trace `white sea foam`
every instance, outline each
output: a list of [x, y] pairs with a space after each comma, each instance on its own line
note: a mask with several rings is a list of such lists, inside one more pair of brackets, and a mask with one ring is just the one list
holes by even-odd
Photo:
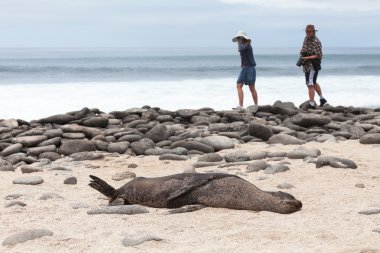
[[[105, 83], [71, 83], [49, 84], [7, 84], [0, 85], [0, 118], [18, 118], [28, 120], [36, 119], [52, 115], [80, 109], [84, 107], [95, 108], [108, 112], [115, 110], [123, 110], [134, 107], [140, 107], [144, 105], [157, 106], [165, 109], [174, 110], [182, 108], [192, 108], [211, 107], [215, 109], [229, 109], [237, 105], [237, 97], [234, 78], [221, 79], [184, 80], [180, 81], [149, 81]], [[369, 106], [374, 107], [380, 106], [380, 76], [325, 76], [321, 75], [319, 79], [324, 95], [331, 105]], [[259, 104], [272, 104], [277, 100], [294, 102], [297, 106], [308, 98], [306, 88], [302, 74], [297, 77], [257, 77], [257, 88], [259, 96]], [[245, 88], [245, 106], [253, 104], [248, 88]]]

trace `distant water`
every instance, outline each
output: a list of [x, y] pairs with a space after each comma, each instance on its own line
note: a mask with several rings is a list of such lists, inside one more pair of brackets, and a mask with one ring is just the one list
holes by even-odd
[[[178, 48], [168, 49], [146, 48], [42, 49], [0, 49], [0, 118], [16, 117], [28, 120], [79, 109], [85, 106], [96, 107], [105, 111], [119, 110], [146, 105], [157, 106], [168, 109], [211, 107], [218, 109], [229, 109], [237, 104], [235, 84], [240, 68], [240, 58], [235, 47], [229, 48]], [[380, 107], [380, 48], [351, 48], [339, 49], [329, 48], [324, 50], [324, 56], [319, 80], [325, 96], [331, 104]], [[265, 49], [254, 49], [257, 65], [257, 86], [260, 104], [272, 104], [275, 100], [292, 101], [297, 105], [307, 99], [302, 69], [295, 66], [298, 56], [299, 48]], [[246, 89], [246, 106], [253, 103]]]

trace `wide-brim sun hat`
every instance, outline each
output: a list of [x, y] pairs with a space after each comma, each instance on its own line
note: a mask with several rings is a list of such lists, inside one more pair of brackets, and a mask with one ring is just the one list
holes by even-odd
[[238, 37], [242, 37], [247, 40], [251, 40], [252, 39], [248, 37], [246, 32], [242, 31], [238, 31], [237, 33], [232, 39], [233, 42], [236, 42]]

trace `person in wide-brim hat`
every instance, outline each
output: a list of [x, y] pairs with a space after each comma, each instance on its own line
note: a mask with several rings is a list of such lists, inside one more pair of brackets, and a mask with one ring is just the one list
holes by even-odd
[[248, 37], [246, 33], [247, 32], [242, 31], [238, 31], [236, 35], [235, 34], [235, 38], [234, 36], [232, 40], [233, 42], [237, 42], [239, 37], [242, 38], [247, 39], [245, 40], [251, 41], [251, 38]]
[[243, 108], [243, 100], [244, 96], [243, 89], [243, 85], [248, 85], [252, 95], [255, 105], [259, 104], [258, 103], [258, 98], [257, 93], [255, 88], [256, 76], [256, 71], [255, 67], [256, 65], [251, 44], [251, 38], [243, 31], [239, 31], [231, 40], [238, 43], [238, 50], [240, 54], [241, 60], [241, 70], [237, 82], [237, 90], [238, 94], [239, 104], [235, 109], [239, 109], [239, 110]]

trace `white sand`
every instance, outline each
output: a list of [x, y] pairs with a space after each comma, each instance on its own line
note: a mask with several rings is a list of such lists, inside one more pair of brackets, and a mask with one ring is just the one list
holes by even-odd
[[[76, 209], [71, 208], [70, 204], [76, 202], [86, 203], [91, 207], [105, 205], [109, 202], [97, 192], [88, 186], [89, 174], [95, 174], [117, 188], [128, 181], [115, 181], [111, 179], [113, 174], [127, 170], [135, 172], [139, 176], [153, 177], [179, 173], [198, 158], [193, 158], [187, 162], [159, 161], [157, 157], [130, 157], [108, 158], [98, 161], [86, 161], [72, 167], [73, 172], [48, 171], [28, 175], [38, 175], [44, 177], [44, 184], [34, 186], [12, 185], [12, 179], [22, 175], [19, 169], [15, 172], [0, 172], [0, 242], [10, 235], [29, 228], [45, 228], [54, 232], [53, 236], [40, 238], [13, 246], [0, 246], [0, 252], [219, 252], [380, 252], [380, 233], [371, 232], [373, 228], [380, 228], [380, 214], [370, 215], [357, 214], [360, 210], [375, 206], [380, 208], [380, 145], [361, 145], [356, 140], [339, 143], [309, 143], [305, 146], [320, 148], [323, 155], [334, 155], [339, 157], [352, 159], [359, 166], [356, 170], [327, 167], [316, 169], [314, 164], [305, 163], [301, 160], [289, 160], [290, 171], [267, 176], [262, 171], [241, 176], [261, 189], [275, 191], [277, 185], [286, 182], [296, 187], [284, 191], [293, 195], [304, 203], [301, 211], [287, 215], [268, 212], [207, 208], [190, 213], [171, 215], [164, 215], [167, 209], [149, 208], [150, 213], [137, 215], [87, 215], [88, 208]], [[121, 242], [127, 232], [142, 231], [163, 238], [163, 241], [149, 241], [134, 247], [125, 248]], [[244, 144], [237, 148], [252, 151], [291, 151], [298, 146], [269, 145], [261, 144]], [[11, 200], [5, 200], [6, 195], [14, 193], [26, 193], [25, 197], [18, 199], [26, 203], [26, 207], [13, 206], [8, 208], [3, 207]], [[44, 192], [57, 192], [65, 199], [37, 200]], [[62, 180], [71, 175], [78, 177], [78, 185], [64, 185]], [[85, 168], [83, 164], [101, 165], [98, 169]], [[136, 163], [139, 168], [127, 169], [127, 164]], [[196, 170], [200, 172], [218, 168], [209, 167]], [[239, 170], [219, 169], [233, 174]], [[245, 172], [245, 166], [234, 166], [242, 171]], [[358, 183], [363, 183], [365, 188], [354, 187]], [[256, 180], [261, 176], [266, 176], [266, 180]], [[223, 150], [221, 155], [234, 150]]]

